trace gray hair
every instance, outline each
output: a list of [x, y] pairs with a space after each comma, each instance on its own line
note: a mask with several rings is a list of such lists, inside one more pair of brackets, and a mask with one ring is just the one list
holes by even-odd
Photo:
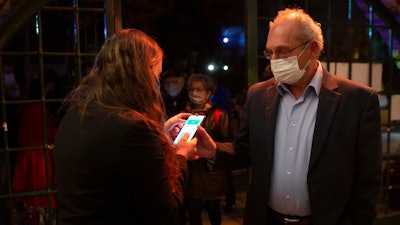
[[269, 23], [270, 30], [275, 24], [278, 24], [283, 21], [287, 21], [290, 20], [295, 21], [299, 24], [300, 28], [303, 32], [303, 36], [299, 37], [301, 42], [311, 40], [315, 40], [317, 41], [320, 53], [323, 51], [324, 45], [324, 40], [321, 27], [321, 24], [315, 21], [306, 13], [302, 9], [296, 8], [286, 8], [286, 9], [279, 11], [277, 15], [274, 20]]
[[216, 85], [214, 79], [209, 76], [209, 75], [198, 73], [194, 73], [189, 76], [187, 80], [187, 87], [189, 90], [193, 82], [199, 81], [203, 83], [204, 87], [207, 91], [211, 91], [212, 94], [214, 94], [216, 90]]

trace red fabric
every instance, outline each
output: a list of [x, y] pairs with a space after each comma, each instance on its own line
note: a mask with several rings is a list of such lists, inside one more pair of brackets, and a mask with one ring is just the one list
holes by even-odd
[[221, 114], [220, 109], [216, 108], [214, 113], [215, 123], [216, 130], [220, 131], [219, 130], [219, 126], [220, 114], [220, 112]]
[[[45, 151], [43, 147], [36, 150], [18, 151], [15, 167], [14, 182], [14, 192], [47, 189], [46, 182], [46, 174]], [[23, 104], [19, 111], [20, 120], [18, 141], [19, 147], [25, 147], [44, 146], [43, 118], [42, 111], [42, 107], [41, 103]], [[48, 201], [47, 196], [35, 196], [31, 197], [26, 197], [18, 199], [29, 205], [32, 205], [34, 210], [39, 207], [48, 208]], [[56, 128], [49, 110], [46, 108], [47, 144], [53, 144], [56, 131]], [[49, 150], [48, 158], [49, 160], [49, 164], [48, 175], [50, 179], [50, 187], [54, 188], [54, 182], [53, 161], [52, 150]], [[52, 207], [55, 208], [56, 206], [55, 196], [52, 196]]]

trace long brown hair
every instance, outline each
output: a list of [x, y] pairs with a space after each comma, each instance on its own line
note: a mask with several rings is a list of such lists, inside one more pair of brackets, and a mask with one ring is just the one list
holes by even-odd
[[178, 166], [175, 157], [175, 150], [166, 136], [163, 127], [164, 121], [166, 117], [161, 94], [159, 88], [159, 82], [158, 78], [154, 73], [153, 67], [161, 63], [163, 58], [163, 51], [155, 40], [140, 30], [134, 29], [124, 29], [107, 39], [96, 57], [95, 63], [88, 74], [70, 94], [67, 99], [69, 110], [76, 109], [80, 112], [81, 118], [95, 112], [90, 111], [89, 105], [93, 105], [97, 108], [104, 108], [126, 120], [144, 123], [159, 136], [160, 142], [165, 153], [166, 158], [165, 162], [168, 170], [171, 190], [175, 190], [176, 180], [178, 173]]

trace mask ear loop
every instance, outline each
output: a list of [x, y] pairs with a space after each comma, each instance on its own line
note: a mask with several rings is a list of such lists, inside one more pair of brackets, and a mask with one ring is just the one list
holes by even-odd
[[[297, 57], [297, 62], [299, 58], [302, 54], [303, 54], [308, 47], [308, 46], [311, 42], [312, 41], [308, 42], [302, 51]], [[306, 69], [309, 64], [310, 64], [311, 60], [310, 58], [307, 63], [303, 68], [303, 69], [300, 70], [305, 70], [305, 67]]]
[[307, 68], [311, 61], [311, 59], [309, 59], [307, 63], [304, 67], [303, 69], [300, 70], [305, 70]]
[[305, 51], [308, 47], [311, 42], [311, 41], [307, 43], [300, 54], [296, 56], [298, 57], [296, 58], [299, 58]]

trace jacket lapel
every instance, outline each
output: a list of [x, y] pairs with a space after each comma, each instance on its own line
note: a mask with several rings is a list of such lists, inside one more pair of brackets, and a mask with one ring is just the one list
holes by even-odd
[[265, 96], [265, 104], [264, 108], [265, 114], [265, 120], [264, 124], [265, 124], [266, 146], [268, 156], [268, 165], [270, 165], [270, 170], [272, 166], [275, 134], [275, 131], [277, 115], [279, 104], [280, 97], [277, 86], [277, 83], [274, 78], [274, 81], [272, 85], [267, 88]]
[[314, 133], [313, 141], [312, 145], [310, 162], [309, 167], [309, 171], [313, 168], [320, 152], [321, 152], [324, 141], [325, 142], [339, 102], [341, 94], [335, 91], [337, 88], [337, 84], [332, 74], [328, 73], [324, 67], [323, 69], [323, 76], [319, 98], [319, 103], [317, 111]]

